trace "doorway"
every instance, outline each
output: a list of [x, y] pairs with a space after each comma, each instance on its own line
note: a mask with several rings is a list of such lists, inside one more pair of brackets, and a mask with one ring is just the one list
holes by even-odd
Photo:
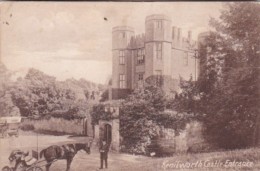
[[111, 143], [112, 139], [112, 126], [109, 124], [105, 124], [104, 127], [104, 137], [103, 137], [106, 142]]

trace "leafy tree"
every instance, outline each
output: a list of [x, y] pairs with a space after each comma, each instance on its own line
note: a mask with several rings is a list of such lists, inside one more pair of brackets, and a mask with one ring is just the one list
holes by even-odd
[[7, 69], [4, 64], [3, 65], [0, 61], [0, 112], [0, 116], [19, 116], [20, 114], [19, 110], [14, 104], [11, 97], [11, 90], [12, 90], [14, 86], [11, 81], [10, 77], [12, 76], [12, 73], [9, 71]]
[[187, 113], [178, 113], [170, 109], [171, 108], [167, 109], [167, 106], [169, 106], [169, 99], [161, 86], [157, 86], [153, 85], [147, 85], [143, 88], [137, 89], [126, 99], [122, 103], [120, 110], [120, 134], [123, 139], [122, 143], [128, 152], [141, 153], [145, 153], [149, 145], [151, 145], [152, 141], [156, 139], [160, 135], [160, 131], [162, 127], [166, 128], [170, 128], [175, 130], [177, 134], [184, 129], [186, 125], [193, 117]]
[[[205, 40], [205, 44], [200, 47], [200, 58], [202, 62], [200, 78], [197, 83], [191, 84], [185, 88], [183, 92], [180, 96], [183, 104], [182, 109], [187, 110], [195, 110], [199, 112], [206, 128], [205, 131], [205, 137], [211, 142], [219, 147], [230, 148], [241, 148], [256, 144], [257, 126], [259, 119], [259, 65], [260, 43], [260, 4], [252, 2], [244, 2], [236, 3], [226, 3], [219, 20], [215, 19], [211, 19], [210, 24], [215, 30], [210, 33]], [[186, 105], [196, 97], [198, 99], [194, 107]], [[185, 93], [190, 92], [191, 96], [185, 99]]]
[[109, 98], [109, 90], [108, 89], [104, 91], [101, 95], [100, 103], [101, 102], [103, 102], [108, 100]]
[[124, 138], [122, 143], [125, 147], [129, 151], [137, 153], [144, 153], [145, 149], [144, 148], [148, 145], [150, 140], [157, 135], [157, 129], [158, 125], [156, 123], [152, 118], [152, 117], [165, 109], [165, 99], [162, 90], [154, 86], [151, 86], [144, 89], [138, 89], [132, 94], [124, 101], [120, 110], [120, 135]]
[[[56, 81], [54, 77], [49, 76], [38, 70], [34, 69], [30, 69], [24, 78], [17, 80], [10, 91], [11, 96], [11, 100], [19, 109], [22, 116], [31, 117], [47, 117], [45, 118], [54, 117], [61, 117], [67, 119], [72, 119], [84, 117], [87, 114], [89, 114], [89, 108], [90, 104], [88, 102], [89, 93], [91, 89], [89, 87], [89, 82], [83, 79], [78, 81], [74, 79], [70, 79], [63, 82]], [[95, 85], [91, 83], [91, 86], [94, 87]], [[0, 103], [1, 105], [5, 103]]]
[[105, 104], [101, 103], [100, 103], [98, 104], [97, 104], [92, 107], [92, 111], [90, 113], [91, 115], [92, 125], [94, 125], [98, 124], [99, 120], [105, 120], [118, 119], [117, 115], [116, 117], [112, 115], [113, 114], [109, 111], [105, 111]]

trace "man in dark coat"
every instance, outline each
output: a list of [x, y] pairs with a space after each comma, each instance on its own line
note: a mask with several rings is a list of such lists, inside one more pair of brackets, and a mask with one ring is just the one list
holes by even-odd
[[108, 166], [107, 162], [108, 156], [109, 147], [109, 143], [108, 143], [104, 140], [103, 140], [100, 145], [100, 149], [99, 147], [100, 153], [100, 169], [103, 169], [103, 161], [105, 161], [105, 168], [109, 167]]

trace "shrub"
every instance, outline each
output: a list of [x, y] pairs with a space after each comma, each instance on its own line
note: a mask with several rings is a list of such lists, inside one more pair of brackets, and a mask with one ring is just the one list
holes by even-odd
[[78, 135], [82, 134], [83, 128], [83, 126], [81, 120], [77, 119], [73, 120], [67, 120], [60, 118], [51, 118], [47, 120], [34, 120], [26, 121], [24, 125], [29, 125], [33, 126], [35, 131], [42, 133], [54, 134], [55, 135], [60, 134], [58, 133], [65, 134], [73, 134]]
[[141, 89], [137, 90], [126, 99], [122, 104], [120, 110], [120, 134], [123, 139], [121, 144], [125, 146], [125, 150], [131, 153], [147, 153], [147, 149], [151, 144], [151, 140], [159, 136], [161, 127], [173, 129], [176, 131], [176, 136], [181, 130], [185, 129], [186, 124], [193, 118], [193, 115], [188, 114], [184, 113], [183, 114], [179, 114], [170, 110], [166, 111], [167, 99], [165, 93], [161, 87], [151, 85]]
[[24, 123], [26, 124], [22, 124], [20, 127], [21, 130], [26, 131], [31, 131], [35, 129], [34, 125], [32, 124], [28, 124]]

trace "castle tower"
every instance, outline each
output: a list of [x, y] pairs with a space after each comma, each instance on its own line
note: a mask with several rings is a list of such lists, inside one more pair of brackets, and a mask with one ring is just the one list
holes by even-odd
[[204, 45], [205, 45], [206, 41], [206, 37], [207, 37], [211, 34], [208, 32], [203, 32], [199, 34], [198, 37], [198, 44], [199, 46]]
[[131, 39], [134, 34], [134, 29], [130, 27], [126, 26], [121, 26], [117, 27], [114, 27], [112, 31], [112, 56], [113, 54], [112, 64], [113, 68], [112, 69], [112, 76], [113, 74], [112, 81], [112, 92], [112, 96], [114, 96], [113, 93], [115, 92], [114, 90], [120, 91], [125, 89], [130, 89], [131, 87], [131, 52], [128, 48]]
[[145, 71], [145, 78], [146, 78], [152, 75], [171, 75], [171, 57], [172, 35], [171, 22], [170, 18], [164, 15], [157, 14], [155, 15], [151, 15], [146, 17], [145, 26], [145, 50], [146, 54]]

